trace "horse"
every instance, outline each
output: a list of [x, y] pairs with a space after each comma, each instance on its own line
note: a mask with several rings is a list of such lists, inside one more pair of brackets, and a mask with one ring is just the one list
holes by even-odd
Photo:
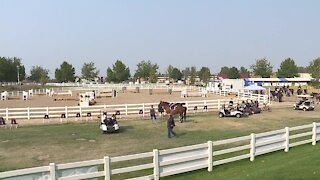
[[278, 102], [282, 102], [283, 95], [283, 91], [281, 90], [277, 90], [279, 91], [270, 91], [272, 96], [272, 98], [275, 102], [276, 98]]
[[313, 100], [314, 98], [318, 101], [317, 104], [320, 102], [320, 93], [311, 92], [313, 93], [310, 94], [312, 97]]
[[271, 95], [273, 100], [275, 101], [278, 96], [278, 93], [275, 91], [270, 91]]
[[174, 115], [179, 114], [180, 116], [180, 122], [186, 121], [186, 115], [187, 107], [184, 107], [185, 103], [175, 103], [173, 104], [168, 102], [160, 101], [159, 105], [158, 106], [158, 110], [161, 114], [165, 109], [166, 114], [170, 114]]
[[301, 95], [302, 93], [302, 89], [297, 89], [297, 95]]

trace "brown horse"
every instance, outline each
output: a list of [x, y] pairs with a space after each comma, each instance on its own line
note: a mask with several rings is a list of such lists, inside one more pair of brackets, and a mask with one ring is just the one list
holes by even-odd
[[161, 101], [160, 102], [158, 106], [158, 109], [161, 114], [165, 109], [166, 114], [170, 114], [174, 115], [179, 114], [180, 118], [180, 122], [186, 121], [186, 115], [187, 107], [184, 107], [185, 103], [172, 103]]

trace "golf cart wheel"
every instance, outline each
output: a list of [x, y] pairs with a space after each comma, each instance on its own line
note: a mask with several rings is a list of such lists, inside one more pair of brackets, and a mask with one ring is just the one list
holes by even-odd
[[219, 115], [220, 118], [224, 117], [224, 114], [220, 112]]
[[241, 118], [241, 114], [237, 113], [239, 114], [236, 114], [237, 119], [238, 118]]
[[303, 107], [303, 111], [306, 111], [308, 109], [304, 108]]

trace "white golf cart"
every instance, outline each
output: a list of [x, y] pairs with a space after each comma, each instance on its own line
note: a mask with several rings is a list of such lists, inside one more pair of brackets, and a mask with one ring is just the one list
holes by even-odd
[[229, 109], [226, 109], [225, 106], [222, 106], [221, 110], [220, 108], [219, 116], [220, 118], [227, 117], [235, 117], [240, 118], [244, 115], [243, 112], [237, 110], [233, 108]]
[[312, 96], [308, 95], [299, 95], [296, 97], [301, 98], [298, 102], [293, 105], [293, 109], [296, 110], [300, 110], [307, 111], [314, 110], [315, 107], [313, 101], [311, 100]]
[[103, 134], [114, 132], [118, 132], [120, 128], [115, 116], [114, 114], [112, 117], [113, 118], [107, 118], [107, 113], [104, 112], [102, 116], [101, 117], [101, 121], [100, 128], [103, 132]]

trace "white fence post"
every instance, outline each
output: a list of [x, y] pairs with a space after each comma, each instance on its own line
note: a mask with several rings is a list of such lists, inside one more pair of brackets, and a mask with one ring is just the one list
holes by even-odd
[[313, 126], [312, 133], [313, 131], [312, 140], [312, 145], [316, 145], [317, 139], [317, 126], [316, 122], [313, 122]]
[[218, 101], [218, 108], [217, 109], [219, 110], [221, 106], [221, 103], [219, 98]]
[[143, 110], [142, 108], [143, 112], [143, 117], [145, 117], [145, 103], [141, 104], [143, 105]]
[[289, 145], [290, 143], [289, 138], [290, 136], [289, 131], [290, 133], [289, 127], [285, 127], [285, 147], [284, 151], [287, 152], [289, 151]]
[[211, 172], [213, 168], [213, 143], [212, 141], [208, 141], [208, 171]]
[[128, 113], [128, 104], [125, 104], [125, 114], [127, 117]]
[[6, 108], [6, 121], [10, 120], [9, 119], [9, 110], [10, 109]]
[[79, 109], [80, 113], [79, 111], [80, 115], [80, 120], [83, 120], [81, 119], [82, 117], [82, 108], [83, 107], [79, 106]]
[[160, 176], [159, 165], [160, 165], [159, 160], [159, 151], [156, 149], [154, 149], [153, 152], [153, 164], [154, 168], [153, 172], [154, 171], [153, 175], [153, 179], [155, 180], [159, 180]]
[[68, 117], [68, 106], [65, 106], [65, 115], [67, 119]]
[[104, 168], [105, 180], [110, 180], [111, 178], [111, 174], [110, 171], [111, 173], [110, 168], [110, 160], [109, 156], [105, 156], [104, 159]]
[[254, 161], [255, 157], [255, 142], [256, 144], [255, 139], [255, 134], [253, 133], [251, 133], [251, 137], [250, 146], [251, 146], [250, 151], [250, 161]]
[[46, 113], [49, 117], [49, 107], [46, 107]]
[[28, 107], [27, 110], [27, 117], [29, 121], [30, 119], [30, 107]]
[[51, 163], [49, 164], [50, 174], [50, 180], [56, 180], [56, 168], [55, 163]]
[[188, 104], [188, 101], [185, 101], [185, 104], [187, 108], [187, 114], [189, 110]]

